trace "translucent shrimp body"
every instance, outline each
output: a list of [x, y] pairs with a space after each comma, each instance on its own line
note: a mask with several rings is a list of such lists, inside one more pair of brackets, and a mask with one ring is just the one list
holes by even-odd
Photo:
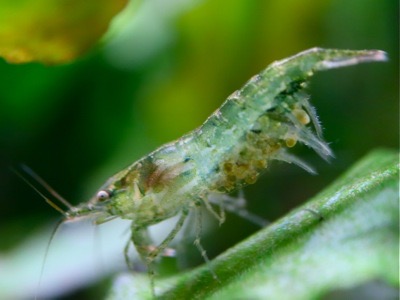
[[[230, 192], [255, 182], [271, 161], [275, 159], [295, 163], [309, 171], [313, 170], [300, 160], [287, 153], [287, 149], [300, 142], [315, 150], [322, 157], [327, 159], [333, 154], [321, 136], [321, 131], [314, 108], [310, 104], [304, 91], [308, 79], [317, 71], [347, 66], [364, 62], [387, 60], [385, 53], [377, 50], [367, 50], [359, 51], [313, 48], [286, 59], [274, 62], [263, 71], [249, 80], [241, 89], [235, 92], [197, 129], [177, 140], [161, 147], [110, 178], [89, 202], [73, 208], [66, 214], [69, 219], [79, 216], [92, 215], [98, 224], [117, 217], [132, 220], [131, 240], [143, 260], [148, 266], [151, 274], [151, 262], [162, 253], [181, 228], [190, 211], [204, 205], [222, 222], [224, 217], [212, 209], [208, 199], [211, 194]], [[172, 231], [160, 245], [154, 246], [148, 233], [147, 227], [179, 214], [180, 218]], [[201, 222], [197, 217], [197, 235], [195, 243], [206, 259], [205, 252], [200, 244]], [[127, 258], [128, 245], [125, 252]]]

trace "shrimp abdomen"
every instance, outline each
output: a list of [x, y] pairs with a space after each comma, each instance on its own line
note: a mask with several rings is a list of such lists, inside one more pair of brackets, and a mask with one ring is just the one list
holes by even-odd
[[[289, 58], [270, 64], [266, 69], [251, 78], [241, 89], [234, 92], [223, 104], [220, 109], [214, 112], [198, 130], [194, 131], [192, 149], [196, 149], [197, 154], [193, 155], [198, 161], [199, 175], [205, 177], [213, 189], [228, 191], [255, 181], [271, 159], [280, 159], [291, 162], [295, 162], [309, 170], [310, 168], [294, 157], [286, 154], [285, 150], [294, 146], [298, 140], [313, 149], [326, 160], [333, 155], [328, 145], [323, 141], [320, 127], [315, 111], [303, 90], [306, 88], [308, 79], [317, 71], [346, 66], [365, 62], [386, 60], [385, 52], [375, 50], [360, 50], [362, 51], [312, 48]], [[316, 130], [316, 135], [307, 127], [307, 123], [312, 123]]]

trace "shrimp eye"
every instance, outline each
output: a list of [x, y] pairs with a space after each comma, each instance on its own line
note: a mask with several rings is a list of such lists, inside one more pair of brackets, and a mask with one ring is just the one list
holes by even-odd
[[99, 202], [102, 202], [109, 199], [110, 197], [110, 193], [108, 191], [102, 190], [97, 193], [96, 197]]

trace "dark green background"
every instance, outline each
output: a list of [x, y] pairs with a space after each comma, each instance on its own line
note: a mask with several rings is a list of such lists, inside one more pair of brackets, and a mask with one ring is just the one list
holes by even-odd
[[[43, 177], [61, 194], [75, 204], [85, 201], [105, 179], [163, 143], [177, 138], [198, 126], [221, 104], [228, 95], [271, 62], [315, 46], [330, 48], [365, 49], [381, 49], [388, 53], [390, 61], [386, 63], [364, 65], [317, 74], [310, 87], [311, 101], [316, 107], [324, 128], [324, 135], [337, 156], [329, 165], [305, 147], [293, 150], [318, 169], [319, 176], [312, 176], [293, 166], [275, 162], [257, 184], [245, 190], [250, 210], [270, 220], [275, 219], [315, 194], [370, 150], [379, 147], [398, 148], [399, 140], [398, 120], [399, 116], [398, 97], [398, 4], [396, 0], [254, 1], [242, 0], [234, 1], [208, 1], [199, 2], [170, 15], [155, 34], [150, 27], [161, 16], [168, 14], [168, 9], [155, 6], [131, 36], [125, 28], [126, 41], [118, 43], [111, 38], [76, 62], [61, 66], [44, 66], [40, 64], [12, 65], [0, 60], [0, 251], [8, 252], [37, 228], [57, 218], [59, 214], [52, 209], [10, 170], [11, 165], [24, 162]], [[212, 234], [214, 238], [202, 241], [211, 257], [257, 230], [256, 226], [229, 214], [226, 224]]]

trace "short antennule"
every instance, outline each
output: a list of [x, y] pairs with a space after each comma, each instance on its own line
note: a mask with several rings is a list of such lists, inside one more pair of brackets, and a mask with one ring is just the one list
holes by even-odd
[[[68, 207], [70, 210], [73, 206], [70, 203], [63, 198], [53, 189], [41, 178], [28, 167], [25, 165], [21, 164], [21, 169], [40, 184], [52, 195], [62, 203]], [[38, 194], [52, 207], [63, 215], [67, 217], [67, 214], [65, 210], [64, 210], [59, 206], [47, 197], [36, 187], [20, 172], [14, 168], [12, 166], [11, 170], [19, 177]]]
[[24, 169], [22, 170], [28, 174], [40, 184], [52, 195], [63, 204], [70, 209], [74, 208], [72, 207], [74, 206], [70, 203], [53, 189], [50, 185], [37, 174], [30, 168], [26, 165], [25, 164], [21, 164], [21, 168]]

